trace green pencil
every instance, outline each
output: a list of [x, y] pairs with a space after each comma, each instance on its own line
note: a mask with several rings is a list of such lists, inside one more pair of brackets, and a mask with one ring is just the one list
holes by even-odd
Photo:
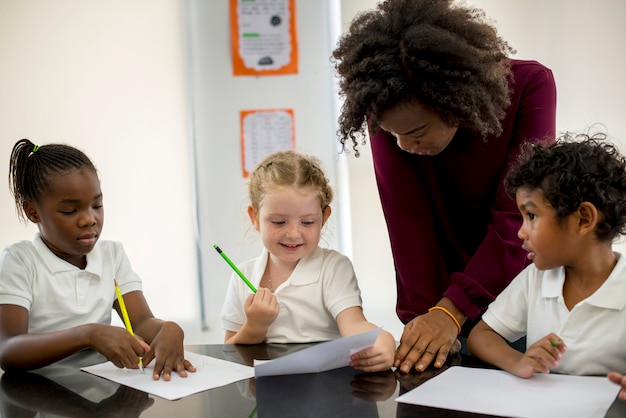
[[231, 267], [237, 274], [247, 285], [252, 291], [254, 294], [258, 291], [245, 276], [229, 258], [219, 247], [217, 244], [214, 244], [214, 247], [216, 250], [222, 257]]

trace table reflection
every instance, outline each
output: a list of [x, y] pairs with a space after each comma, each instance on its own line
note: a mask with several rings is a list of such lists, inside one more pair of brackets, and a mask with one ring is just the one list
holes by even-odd
[[[181, 416], [188, 417], [241, 417], [246, 418], [315, 417], [404, 418], [420, 416], [432, 418], [454, 417], [459, 418], [478, 418], [486, 415], [419, 406], [394, 402], [397, 397], [415, 388], [452, 366], [486, 366], [470, 356], [458, 354], [450, 357], [442, 369], [429, 368], [425, 372], [404, 374], [390, 370], [382, 373], [363, 373], [347, 367], [320, 373], [252, 378], [192, 395], [176, 401], [169, 401], [84, 372], [75, 366], [52, 366], [32, 372], [4, 373], [0, 380], [0, 417], [11, 418], [52, 416], [71, 417], [140, 417], [145, 418]], [[276, 344], [243, 346], [218, 344], [185, 347], [193, 352], [252, 366], [255, 359], [273, 359], [307, 348], [311, 344]], [[605, 416], [613, 418], [626, 416], [626, 402], [616, 401]]]
[[258, 415], [260, 418], [267, 417], [286, 416], [335, 417], [343, 416], [350, 417], [379, 417], [376, 400], [388, 400], [395, 392], [398, 383], [392, 371], [367, 375], [347, 367], [321, 373], [301, 375], [271, 376], [257, 378], [255, 383]]
[[8, 372], [3, 374], [0, 380], [0, 393], [1, 417], [29, 417], [50, 415], [66, 417], [139, 417], [144, 411], [152, 406], [155, 401], [145, 393], [86, 373], [75, 368], [63, 367], [46, 369], [44, 374], [29, 372]]
[[[288, 416], [333, 417], [338, 416], [379, 417], [376, 402], [390, 399], [396, 392], [398, 383], [393, 371], [374, 373], [364, 373], [346, 367], [321, 373], [283, 376], [271, 376], [237, 382], [243, 397], [256, 400], [257, 408], [255, 412], [259, 418], [267, 417]], [[261, 345], [241, 345], [225, 346], [224, 357], [228, 360], [253, 366], [255, 359], [267, 360], [281, 357], [311, 346], [311, 344], [263, 344]]]

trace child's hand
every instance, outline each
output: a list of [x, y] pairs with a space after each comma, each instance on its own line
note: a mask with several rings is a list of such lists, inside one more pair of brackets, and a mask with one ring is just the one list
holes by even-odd
[[156, 359], [153, 371], [153, 379], [158, 381], [161, 375], [165, 381], [171, 380], [171, 376], [172, 370], [176, 372], [182, 377], [188, 377], [187, 372], [195, 372], [196, 368], [187, 360], [184, 357], [184, 348], [183, 344], [184, 334], [180, 326], [173, 322], [165, 321], [152, 342], [152, 348], [143, 358], [144, 365], [148, 364], [154, 359]]
[[139, 337], [133, 336], [125, 329], [120, 327], [107, 325], [94, 325], [91, 329], [89, 338], [91, 347], [103, 355], [116, 366], [120, 368], [138, 368], [138, 357], [144, 356], [146, 352], [150, 352], [150, 346]]
[[267, 328], [278, 316], [280, 308], [276, 297], [268, 288], [259, 288], [256, 294], [249, 295], [245, 302], [244, 307], [248, 324], [252, 327]]
[[626, 401], [626, 375], [616, 372], [609, 372], [608, 375], [609, 380], [619, 385], [621, 385], [621, 389], [618, 396], [620, 400]]
[[280, 306], [276, 297], [268, 288], [258, 288], [257, 293], [248, 295], [244, 304], [244, 308], [246, 319], [241, 328], [236, 332], [226, 331], [225, 343], [229, 344], [255, 344], [262, 343], [265, 339], [270, 326], [278, 316], [280, 310]]
[[540, 340], [531, 345], [513, 366], [511, 372], [517, 376], [524, 378], [529, 378], [536, 373], [550, 373], [550, 367], [557, 367], [560, 359], [567, 348], [562, 340], [555, 333], [551, 333]]
[[390, 369], [393, 363], [395, 352], [395, 342], [391, 334], [385, 331], [381, 331], [375, 342], [374, 346], [363, 350], [352, 355], [350, 361], [350, 366], [358, 370], [366, 372], [376, 372]]

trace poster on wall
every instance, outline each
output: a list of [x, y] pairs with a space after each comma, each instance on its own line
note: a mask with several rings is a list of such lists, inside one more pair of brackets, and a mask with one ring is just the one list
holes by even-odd
[[235, 76], [244, 75], [255, 75], [259, 76], [268, 75], [298, 74], [298, 69], [295, 6], [295, 0], [230, 0], [230, 25], [233, 66], [233, 72]]
[[269, 154], [279, 151], [295, 149], [294, 118], [294, 114], [293, 109], [273, 109], [269, 110], [248, 110], [240, 112], [241, 149], [243, 177], [247, 178], [249, 174], [260, 161]]

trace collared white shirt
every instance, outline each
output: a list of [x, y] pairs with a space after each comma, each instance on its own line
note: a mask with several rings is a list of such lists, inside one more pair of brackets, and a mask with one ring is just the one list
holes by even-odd
[[[318, 247], [314, 252], [300, 260], [288, 280], [281, 284], [275, 291], [280, 307], [279, 315], [269, 328], [265, 341], [271, 343], [298, 343], [333, 340], [340, 337], [336, 319], [337, 315], [345, 309], [355, 306], [361, 307], [362, 302], [358, 285], [351, 261], [346, 257], [335, 251]], [[234, 272], [231, 277], [221, 315], [222, 325], [225, 330], [236, 332], [241, 328], [246, 319], [244, 303], [251, 290]], [[268, 252], [264, 249], [260, 257], [246, 262], [238, 267], [254, 286], [258, 288], [268, 261]]]
[[132, 269], [122, 245], [118, 242], [106, 241], [99, 241], [94, 248], [87, 256], [87, 267], [82, 270], [53, 254], [43, 242], [38, 233], [32, 241], [22, 241], [6, 247], [0, 254], [0, 304], [12, 304], [24, 307], [29, 311], [29, 333], [49, 332], [61, 330], [88, 323], [110, 324], [113, 303], [116, 298], [114, 287], [114, 279], [116, 279], [123, 294], [142, 289], [141, 279]]
[[499, 334], [509, 341], [514, 341], [523, 336], [527, 335], [527, 346], [531, 345], [551, 332], [555, 333], [565, 342], [567, 349], [554, 372], [577, 375], [603, 375], [612, 370], [626, 372], [626, 260], [621, 254], [615, 252], [617, 259], [616, 266], [601, 287], [588, 297], [575, 305], [570, 311], [565, 305], [563, 295], [564, 271], [562, 267], [549, 270], [538, 270], [533, 263], [520, 273], [500, 295], [489, 306], [482, 319]]

